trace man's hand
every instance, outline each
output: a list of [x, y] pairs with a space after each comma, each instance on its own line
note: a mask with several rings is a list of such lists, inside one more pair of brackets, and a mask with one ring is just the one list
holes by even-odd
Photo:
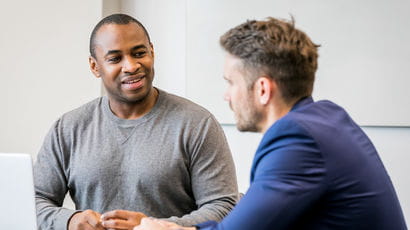
[[149, 217], [147, 218], [143, 218], [140, 225], [135, 227], [133, 230], [196, 230], [196, 228], [194, 227], [183, 227], [171, 222], [170, 222]]
[[135, 226], [139, 225], [142, 218], [147, 216], [146, 215], [140, 212], [136, 212], [124, 210], [115, 210], [104, 213], [101, 217], [102, 225], [102, 226], [108, 229], [128, 230], [132, 230]]
[[101, 224], [101, 214], [92, 210], [87, 210], [80, 212], [76, 213], [71, 217], [69, 221], [68, 230], [105, 230]]

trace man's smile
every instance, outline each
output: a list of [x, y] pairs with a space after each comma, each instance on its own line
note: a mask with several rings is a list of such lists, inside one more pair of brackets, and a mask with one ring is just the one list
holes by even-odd
[[121, 80], [121, 84], [124, 89], [131, 90], [135, 90], [141, 88], [144, 84], [145, 75], [140, 74], [135, 76], [137, 76], [138, 77], [132, 76], [134, 77], [128, 77]]

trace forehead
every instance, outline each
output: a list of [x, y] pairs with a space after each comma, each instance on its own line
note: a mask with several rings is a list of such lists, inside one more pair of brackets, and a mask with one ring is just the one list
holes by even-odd
[[142, 28], [137, 24], [132, 22], [127, 24], [116, 24], [112, 23], [101, 26], [97, 32], [95, 38], [95, 47], [98, 49], [108, 50], [115, 49], [122, 49], [130, 45], [132, 46], [144, 44], [144, 45], [148, 46], [149, 42], [147, 36]]

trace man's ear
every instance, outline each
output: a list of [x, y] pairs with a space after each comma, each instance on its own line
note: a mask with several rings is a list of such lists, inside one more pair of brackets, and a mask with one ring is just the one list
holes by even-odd
[[95, 77], [99, 78], [100, 76], [100, 75], [97, 62], [95, 58], [91, 56], [89, 58], [89, 63], [90, 69], [95, 76]]
[[155, 54], [153, 45], [150, 41], [150, 48], [151, 50], [150, 51], [153, 58], [154, 58], [155, 55], [153, 54]]
[[270, 78], [266, 76], [262, 76], [264, 77], [261, 77], [256, 81], [254, 86], [256, 95], [259, 101], [262, 105], [266, 105], [270, 102], [272, 98], [277, 92], [277, 85], [275, 81]]

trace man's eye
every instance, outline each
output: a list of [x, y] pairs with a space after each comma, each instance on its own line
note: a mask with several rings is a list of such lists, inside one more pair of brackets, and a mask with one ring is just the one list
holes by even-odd
[[112, 58], [108, 58], [108, 62], [115, 63], [119, 62], [121, 59], [120, 57], [110, 57]]
[[137, 57], [141, 57], [145, 56], [146, 52], [147, 51], [142, 51], [134, 53], [134, 56]]

